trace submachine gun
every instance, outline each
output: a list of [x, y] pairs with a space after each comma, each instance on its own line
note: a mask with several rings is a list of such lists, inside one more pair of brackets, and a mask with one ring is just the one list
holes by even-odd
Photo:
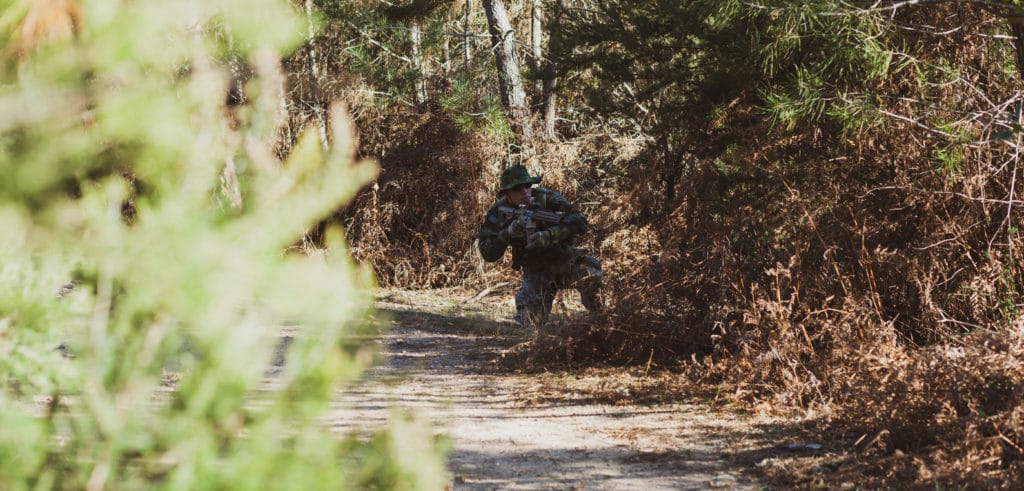
[[497, 207], [498, 212], [507, 218], [524, 221], [526, 225], [526, 235], [528, 244], [532, 242], [532, 238], [536, 232], [537, 222], [542, 222], [552, 224], [560, 223], [565, 214], [562, 212], [552, 212], [530, 209], [526, 205], [522, 205], [517, 208], [502, 206]]

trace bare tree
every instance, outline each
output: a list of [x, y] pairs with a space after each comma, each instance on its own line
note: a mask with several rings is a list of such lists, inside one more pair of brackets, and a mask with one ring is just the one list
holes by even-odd
[[514, 32], [510, 23], [507, 11], [502, 0], [483, 0], [483, 5], [487, 16], [492, 43], [492, 48], [495, 53], [499, 79], [499, 86], [503, 103], [508, 110], [514, 125], [524, 139], [532, 139], [532, 129], [529, 123], [528, 114], [528, 108], [520, 71], [519, 62], [515, 49], [515, 41]]
[[466, 0], [464, 32], [464, 51], [466, 68], [468, 69], [471, 63], [473, 39], [471, 32], [471, 26], [473, 11], [473, 0]]
[[1008, 22], [1013, 38], [1013, 43], [1015, 50], [1015, 59], [1019, 75], [1024, 79], [1024, 16], [1018, 15], [1012, 16], [1007, 16]]
[[[542, 91], [543, 102], [542, 111], [544, 119], [544, 138], [549, 141], [556, 140], [555, 123], [557, 114], [556, 109], [558, 78], [558, 68], [552, 59], [553, 57], [549, 55], [542, 63], [541, 73], [543, 74]], [[554, 12], [550, 21], [549, 34], [549, 44], [548, 49], [549, 53], [556, 53], [561, 50], [562, 37], [561, 26], [561, 20], [563, 13], [567, 7], [567, 0], [556, 0]]]
[[313, 18], [313, 4], [312, 0], [305, 0], [305, 11], [308, 31], [309, 59], [310, 73], [313, 79], [311, 84], [314, 98], [313, 105], [318, 127], [321, 144], [326, 151], [329, 147], [329, 138], [328, 117], [326, 109], [326, 105], [322, 99], [320, 92], [321, 75], [318, 63], [318, 54], [316, 49], [315, 36], [315, 30]]
[[413, 20], [411, 27], [412, 61], [416, 76], [414, 91], [414, 100], [417, 108], [422, 108], [427, 101], [426, 80], [426, 74], [424, 70], [422, 47], [422, 28], [419, 20]]
[[531, 13], [531, 44], [532, 56], [530, 61], [530, 65], [533, 70], [538, 70], [543, 56], [542, 46], [543, 28], [543, 17], [542, 12], [543, 0], [532, 0]]

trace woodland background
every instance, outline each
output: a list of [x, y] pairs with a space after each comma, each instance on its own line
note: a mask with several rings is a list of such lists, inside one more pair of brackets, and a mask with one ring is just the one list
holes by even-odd
[[[205, 255], [197, 264], [232, 264], [265, 280], [279, 277], [264, 264], [275, 247], [327, 251], [325, 262], [351, 253], [374, 270], [379, 284], [405, 288], [484, 287], [515, 279], [508, 267], [482, 264], [472, 243], [502, 167], [523, 162], [580, 207], [593, 226], [586, 246], [605, 262], [607, 312], [552, 325], [518, 352], [517, 366], [652, 366], [747, 406], [807, 414], [851, 450], [838, 465], [857, 473], [865, 486], [1011, 488], [1024, 479], [1024, 326], [1019, 183], [1024, 105], [1022, 94], [1024, 5], [1019, 0], [775, 0], [333, 1], [275, 2], [271, 15], [243, 2], [213, 1], [208, 22], [154, 2], [134, 2], [148, 24], [96, 2], [6, 2], [4, 86], [12, 100], [58, 94], [81, 112], [25, 111], [4, 126], [4, 200], [20, 204], [4, 216], [25, 243], [46, 252], [51, 237], [33, 231], [44, 226], [72, 251], [76, 232], [93, 230], [153, 241], [189, 212], [204, 217], [202, 233], [179, 234], [182, 258], [191, 245], [254, 243], [249, 265]], [[228, 436], [247, 420], [266, 423], [265, 459], [299, 476], [323, 473], [332, 460], [287, 461], [270, 449], [284, 447], [271, 430], [297, 404], [308, 409], [324, 402], [322, 388], [352, 373], [315, 368], [365, 365], [356, 341], [331, 338], [325, 352], [308, 338], [308, 365], [291, 380], [306, 398], [257, 415], [203, 397], [211, 391], [197, 380], [225, 380], [239, 405], [259, 370], [223, 376], [217, 335], [197, 336], [187, 329], [178, 337], [156, 337], [160, 355], [140, 377], [152, 383], [183, 346], [199, 351], [171, 409], [196, 407], [185, 420], [210, 434], [203, 450], [239, 466], [167, 468], [167, 458], [186, 459], [172, 432], [143, 430], [116, 445], [99, 437], [114, 405], [86, 404], [97, 424], [72, 424], [72, 443], [62, 455], [41, 444], [78, 419], [51, 406], [51, 416], [2, 448], [37, 442], [41, 453], [3, 468], [36, 488], [41, 480], [72, 475], [68, 488], [106, 478], [81, 462], [107, 462], [109, 474], [190, 486], [206, 471], [221, 480], [246, 475], [250, 456]], [[250, 320], [246, 312], [274, 324], [305, 316], [321, 327], [358, 316], [353, 310], [312, 316], [288, 285], [308, 284], [315, 268], [278, 257], [290, 282], [230, 298], [221, 310], [196, 295], [166, 297], [175, 285], [215, 293], [226, 279], [196, 285], [186, 274], [157, 277], [169, 287], [145, 290], [148, 258], [134, 247], [127, 266], [105, 245], [124, 241], [110, 239], [50, 272], [38, 260], [16, 257], [4, 273], [22, 282], [73, 276], [106, 307], [124, 339], [184, 320], [185, 327]], [[33, 376], [40, 358], [17, 342], [51, 347], [43, 301], [25, 292], [8, 301], [7, 325], [36, 318], [36, 338], [5, 330], [7, 361], [23, 379], [7, 383], [4, 403], [62, 386], [57, 375]], [[430, 487], [384, 434], [367, 449], [349, 441], [344, 449], [318, 440], [311, 424], [302, 435], [339, 456], [362, 451], [368, 465], [330, 474], [340, 482]], [[165, 135], [205, 140], [187, 130], [198, 113], [229, 144], [204, 160]], [[358, 171], [360, 192], [331, 190], [346, 180], [331, 172], [361, 158], [380, 161], [379, 175]], [[122, 401], [132, 383], [113, 362], [94, 383]], [[157, 40], [137, 47], [138, 25], [159, 25], [173, 13], [183, 20]], [[21, 159], [51, 163], [52, 179], [13, 173]], [[200, 33], [190, 50], [160, 51], [173, 32]], [[64, 315], [96, 328], [104, 321], [82, 301]], [[343, 288], [366, 282], [342, 260]], [[66, 229], [70, 203], [83, 203], [78, 228]], [[71, 149], [57, 159], [47, 142], [66, 137]], [[167, 207], [175, 202], [205, 203], [213, 195], [220, 206]], [[775, 476], [791, 485], [829, 477]], [[103, 361], [122, 347], [79, 354]], [[288, 29], [266, 30], [275, 16], [289, 20]], [[188, 115], [174, 109], [186, 95], [195, 105]], [[251, 227], [275, 231], [270, 238], [240, 232]], [[107, 201], [117, 203], [113, 219], [101, 220]], [[34, 472], [64, 461], [48, 478]], [[152, 353], [141, 341], [123, 350]], [[288, 309], [267, 299], [288, 296]], [[179, 166], [193, 158], [208, 166]]]
[[[317, 107], [321, 99], [344, 98], [354, 112], [362, 154], [381, 159], [382, 175], [352, 203], [329, 220], [344, 223], [356, 256], [372, 263], [383, 285], [482, 288], [508, 278], [507, 268], [481, 264], [472, 242], [481, 216], [493, 200], [499, 169], [522, 162], [581, 207], [593, 226], [588, 245], [606, 264], [608, 315], [568, 321], [547, 330], [521, 352], [520, 366], [644, 365], [647, 361], [751, 405], [805, 409], [855, 452], [844, 463], [867, 475], [866, 485], [1010, 487], [1024, 479], [1024, 335], [1020, 182], [1024, 11], [1018, 1], [841, 1], [835, 0], [537, 1], [312, 3], [327, 18], [325, 29], [291, 59], [293, 103]], [[509, 27], [492, 20], [504, 8]]]

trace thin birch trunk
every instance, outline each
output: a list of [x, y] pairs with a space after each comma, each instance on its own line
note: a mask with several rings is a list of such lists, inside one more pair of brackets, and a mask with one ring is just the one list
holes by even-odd
[[488, 18], [489, 30], [498, 68], [499, 84], [502, 101], [510, 113], [511, 119], [519, 134], [525, 140], [532, 139], [532, 129], [529, 123], [527, 104], [520, 71], [518, 58], [515, 49], [515, 38], [503, 0], [483, 0], [483, 5]]
[[321, 96], [320, 89], [321, 76], [318, 64], [318, 58], [315, 43], [315, 29], [313, 19], [313, 7], [312, 0], [305, 0], [305, 8], [307, 20], [308, 36], [307, 41], [310, 47], [310, 54], [309, 58], [310, 72], [313, 78], [312, 88], [313, 104], [315, 116], [318, 125], [319, 135], [322, 146], [325, 151], [329, 149], [329, 132], [327, 114], [326, 108]]
[[556, 138], [557, 100], [558, 77], [558, 67], [553, 60], [557, 57], [561, 49], [562, 39], [561, 21], [563, 13], [567, 6], [567, 0], [557, 0], [554, 13], [550, 22], [549, 36], [548, 59], [544, 62], [542, 91], [543, 105], [542, 111], [544, 116], [544, 139], [553, 142]]
[[450, 36], [445, 36], [442, 47], [443, 56], [442, 71], [445, 75], [449, 74], [452, 68], [452, 64], [450, 40]]
[[542, 20], [542, 0], [532, 0], [531, 15], [531, 41], [532, 55], [530, 63], [530, 67], [535, 71], [539, 71], [541, 64], [541, 60], [543, 59], [542, 44], [543, 31]]
[[464, 28], [464, 44], [465, 64], [467, 69], [469, 68], [471, 63], [473, 39], [471, 32], [471, 24], [473, 12], [473, 0], [466, 0], [466, 6]]
[[427, 95], [425, 79], [424, 66], [422, 52], [422, 28], [418, 22], [413, 22], [411, 28], [412, 55], [413, 67], [417, 75], [414, 84], [414, 100], [417, 108], [423, 108], [427, 100]]

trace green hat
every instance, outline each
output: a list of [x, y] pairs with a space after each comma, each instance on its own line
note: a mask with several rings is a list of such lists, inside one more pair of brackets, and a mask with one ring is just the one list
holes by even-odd
[[537, 176], [530, 176], [528, 171], [524, 165], [514, 165], [504, 170], [501, 175], [500, 180], [500, 188], [499, 193], [507, 191], [524, 184], [536, 184], [541, 181], [541, 177]]

